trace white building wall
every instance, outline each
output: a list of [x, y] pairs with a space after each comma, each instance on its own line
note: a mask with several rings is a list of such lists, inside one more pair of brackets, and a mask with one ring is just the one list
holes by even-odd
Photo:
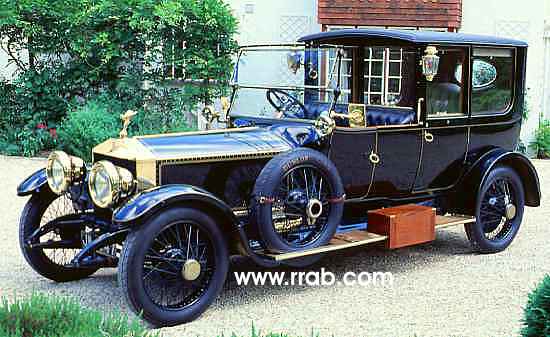
[[250, 44], [258, 44], [284, 42], [293, 42], [299, 37], [307, 34], [320, 31], [321, 27], [317, 22], [317, 0], [279, 0], [275, 1], [257, 0], [225, 0], [231, 6], [240, 22], [238, 40], [241, 45]]
[[13, 64], [9, 64], [9, 58], [7, 54], [2, 50], [0, 50], [0, 80], [3, 79], [11, 79], [14, 71], [16, 70], [16, 68]]
[[460, 32], [508, 37], [529, 42], [527, 73], [528, 101], [530, 112], [528, 120], [524, 124], [522, 130], [522, 139], [527, 146], [532, 141], [541, 113], [545, 113], [550, 118], [550, 110], [547, 105], [550, 100], [550, 57], [545, 31], [546, 27], [550, 22], [550, 1], [544, 0], [505, 1], [499, 0], [463, 0], [463, 20]]

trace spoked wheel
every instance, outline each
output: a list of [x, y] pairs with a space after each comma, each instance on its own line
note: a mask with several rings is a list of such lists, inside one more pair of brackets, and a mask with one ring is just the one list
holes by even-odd
[[73, 259], [80, 250], [87, 242], [87, 238], [84, 230], [77, 229], [51, 232], [41, 237], [39, 243], [57, 242], [66, 239], [70, 239], [80, 242], [80, 248], [61, 248], [53, 246], [50, 248], [44, 248], [38, 247], [30, 248], [27, 244], [28, 238], [39, 228], [51, 221], [58, 218], [79, 213], [75, 208], [71, 200], [67, 194], [59, 196], [52, 193], [43, 192], [32, 196], [25, 206], [20, 219], [19, 235], [20, 247], [25, 258], [34, 270], [43, 276], [57, 282], [63, 282], [72, 281], [88, 277], [95, 272], [98, 268], [76, 268], [69, 265]]
[[331, 207], [329, 200], [332, 193], [331, 187], [327, 182], [327, 177], [315, 167], [311, 165], [299, 165], [288, 171], [282, 178], [282, 182], [274, 196], [274, 200], [272, 206], [272, 214], [277, 235], [281, 241], [288, 245], [296, 248], [300, 248], [318, 239], [319, 237], [326, 229]]
[[204, 213], [194, 209], [184, 208], [172, 208], [161, 213], [150, 220], [139, 229], [129, 235], [125, 244], [119, 266], [119, 279], [129, 304], [136, 314], [143, 314], [143, 318], [155, 327], [169, 326], [187, 322], [197, 318], [211, 303], [222, 289], [227, 274], [229, 259], [225, 239], [213, 220]]
[[253, 212], [252, 219], [258, 228], [261, 237], [268, 249], [277, 252], [296, 251], [313, 248], [326, 244], [332, 237], [342, 218], [344, 193], [342, 184], [336, 168], [324, 155], [316, 151], [308, 149], [299, 149], [273, 158], [263, 169], [255, 185], [252, 207]]
[[[276, 231], [280, 239], [287, 245], [299, 249], [318, 239], [321, 234], [325, 232], [328, 224], [328, 219], [331, 209], [330, 197], [333, 193], [326, 177], [315, 167], [311, 165], [296, 166], [284, 175], [283, 181], [272, 206], [272, 214]], [[307, 267], [319, 261], [324, 256], [319, 254], [285, 261], [281, 264], [297, 268]]]
[[477, 222], [466, 226], [466, 230], [469, 238], [475, 248], [484, 253], [492, 253], [501, 251], [507, 248], [511, 243], [519, 230], [522, 220], [524, 208], [524, 191], [522, 183], [516, 172], [508, 167], [500, 166], [491, 171], [480, 190], [480, 197], [476, 209]]

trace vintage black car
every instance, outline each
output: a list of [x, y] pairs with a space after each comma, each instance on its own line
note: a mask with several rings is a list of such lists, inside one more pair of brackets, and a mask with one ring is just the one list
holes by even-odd
[[[119, 282], [131, 308], [154, 326], [174, 325], [196, 319], [223, 289], [231, 255], [245, 255], [261, 266], [308, 266], [330, 251], [386, 240], [387, 236], [370, 234], [367, 213], [371, 210], [408, 204], [429, 206], [437, 211], [436, 227], [462, 224], [475, 250], [488, 254], [505, 250], [519, 231], [525, 206], [539, 207], [541, 194], [536, 171], [526, 156], [516, 152], [524, 108], [527, 44], [516, 40], [451, 33], [367, 29], [330, 31], [304, 37], [294, 44], [248, 46], [239, 51], [232, 83], [233, 94], [224, 104], [225, 118], [208, 106], [203, 112], [210, 122], [226, 123], [226, 129], [127, 138], [126, 129], [133, 112], [123, 115], [124, 126], [120, 139], [111, 139], [95, 147], [91, 165], [60, 151], [51, 153], [46, 168], [35, 173], [18, 186], [18, 196], [31, 196], [21, 216], [20, 245], [27, 261], [39, 274], [58, 282], [82, 279], [105, 267], [118, 267]], [[361, 238], [344, 243], [332, 238], [352, 230]]]

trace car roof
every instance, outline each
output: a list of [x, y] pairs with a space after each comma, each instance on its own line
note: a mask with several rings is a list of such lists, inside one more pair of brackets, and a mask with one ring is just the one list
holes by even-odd
[[479, 45], [528, 47], [527, 43], [523, 41], [499, 37], [458, 33], [417, 30], [376, 29], [341, 29], [327, 32], [322, 32], [301, 37], [298, 42], [308, 43], [321, 42], [337, 43], [339, 39], [359, 38], [374, 39], [376, 40], [389, 39], [416, 44], [434, 43], [437, 44], [456, 44]]

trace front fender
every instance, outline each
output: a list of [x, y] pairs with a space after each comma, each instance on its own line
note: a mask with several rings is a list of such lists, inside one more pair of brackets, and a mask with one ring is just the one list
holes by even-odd
[[541, 193], [538, 175], [531, 161], [524, 155], [518, 152], [508, 151], [500, 148], [496, 148], [485, 153], [475, 161], [465, 175], [460, 185], [463, 195], [469, 195], [476, 197], [467, 199], [465, 207], [471, 210], [479, 196], [479, 191], [490, 171], [496, 166], [502, 164], [509, 166], [517, 172], [523, 182], [525, 194], [525, 203], [527, 206], [536, 207], [540, 206]]
[[40, 192], [41, 189], [45, 188], [49, 188], [47, 184], [47, 178], [46, 169], [44, 168], [37, 171], [25, 179], [17, 188], [17, 196], [25, 196], [36, 193]]
[[205, 207], [209, 214], [215, 214], [223, 217], [224, 224], [230, 223], [236, 224], [237, 220], [231, 208], [224, 202], [209, 192], [193, 186], [187, 185], [164, 185], [139, 193], [113, 212], [113, 223], [120, 226], [130, 226], [141, 222], [164, 207], [179, 203], [195, 203]]

